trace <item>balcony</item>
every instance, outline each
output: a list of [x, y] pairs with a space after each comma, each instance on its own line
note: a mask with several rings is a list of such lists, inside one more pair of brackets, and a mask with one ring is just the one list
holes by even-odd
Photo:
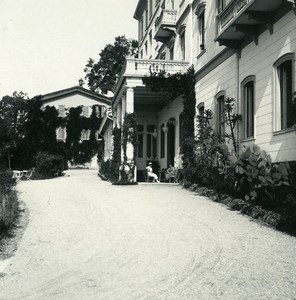
[[[146, 76], [150, 76], [151, 72], [156, 73], [165, 71], [167, 73], [172, 74], [181, 73], [185, 73], [190, 66], [189, 62], [169, 60], [149, 59], [127, 58], [124, 66], [118, 79], [114, 93], [114, 99], [116, 99], [118, 95], [129, 79], [131, 80], [134, 87], [136, 108], [140, 110], [144, 110], [149, 111], [153, 110], [155, 111], [159, 110], [163, 105], [162, 101], [163, 95], [160, 93], [147, 92], [146, 88], [141, 79]], [[139, 109], [139, 101], [141, 104]]]
[[179, 61], [154, 60], [150, 59], [140, 59], [128, 58], [127, 57], [123, 75], [127, 77], [131, 76], [134, 77], [140, 77], [149, 76], [151, 72], [153, 73], [164, 72], [172, 74], [179, 73], [177, 72], [184, 73], [189, 67], [189, 62]]
[[244, 38], [247, 37], [251, 38], [257, 45], [258, 42], [258, 36], [263, 30], [268, 29], [272, 35], [273, 31], [273, 24], [276, 20], [277, 14], [281, 11], [291, 9], [295, 10], [295, 4], [294, 0], [233, 0], [217, 17], [217, 34], [216, 41], [218, 41], [220, 45], [224, 45], [231, 48], [241, 48], [241, 43]]
[[175, 10], [167, 9], [163, 9], [159, 17], [156, 19], [155, 24], [155, 34], [154, 38], [158, 41], [165, 42], [174, 34], [176, 25], [177, 15], [177, 11]]

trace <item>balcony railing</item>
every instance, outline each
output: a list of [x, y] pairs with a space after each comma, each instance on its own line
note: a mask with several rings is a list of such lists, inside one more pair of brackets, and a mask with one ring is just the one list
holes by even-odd
[[237, 0], [232, 2], [219, 14], [217, 18], [218, 30], [218, 36], [233, 22], [236, 18], [244, 13], [247, 8], [248, 7], [253, 4], [256, 0]]
[[177, 17], [177, 12], [176, 10], [164, 9], [156, 20], [155, 23], [155, 38], [156, 40], [160, 40], [169, 36], [170, 36], [170, 32], [174, 31], [176, 25]]
[[182, 73], [186, 71], [189, 67], [189, 62], [179, 61], [154, 60], [148, 59], [136, 59], [128, 58], [126, 61], [125, 70], [123, 75], [126, 76], [136, 76], [140, 77], [149, 76], [151, 72], [153, 73], [164, 72], [172, 74], [178, 73], [178, 72]]
[[136, 77], [140, 78], [148, 76], [152, 73], [156, 73], [165, 72], [169, 74], [185, 73], [190, 66], [189, 62], [181, 61], [175, 61], [157, 60], [147, 59], [127, 58], [124, 66], [119, 76], [116, 86], [115, 90], [115, 94], [117, 93], [121, 86], [124, 81], [124, 78], [129, 77]]
[[265, 0], [232, 0], [226, 7], [217, 17], [217, 35], [216, 40], [220, 44], [234, 49], [239, 51], [242, 46], [242, 40], [246, 38], [254, 41], [257, 46], [258, 43], [258, 37], [266, 28], [272, 35], [273, 31], [273, 25], [279, 17], [291, 9], [296, 13], [296, 4], [295, 0], [271, 0], [273, 1]]

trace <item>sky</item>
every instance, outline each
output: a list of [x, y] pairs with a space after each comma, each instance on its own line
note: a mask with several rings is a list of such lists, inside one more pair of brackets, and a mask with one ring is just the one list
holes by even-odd
[[138, 0], [0, 0], [0, 99], [6, 95], [12, 95], [14, 91], [27, 93], [30, 98], [37, 95], [49, 93], [78, 85], [78, 80], [86, 75], [83, 71], [87, 61], [91, 57], [98, 61], [100, 52], [106, 44], [113, 43], [116, 36], [124, 35], [128, 38], [137, 39], [137, 22], [133, 17]]

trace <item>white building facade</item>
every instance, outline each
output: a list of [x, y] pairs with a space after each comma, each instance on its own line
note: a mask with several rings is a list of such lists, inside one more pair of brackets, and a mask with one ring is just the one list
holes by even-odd
[[119, 77], [115, 91], [112, 106], [114, 117], [114, 126], [122, 126], [125, 112], [136, 112], [139, 135], [139, 148], [136, 160], [138, 169], [143, 170], [149, 161], [157, 160], [162, 168], [167, 168], [170, 163], [181, 168], [180, 149], [180, 115], [183, 109], [181, 96], [171, 100], [169, 105], [162, 105], [163, 94], [150, 92], [143, 83], [143, 78], [154, 71], [164, 70], [169, 73], [184, 72], [193, 64], [195, 71], [196, 113], [209, 108], [213, 113], [213, 126], [217, 131], [221, 130], [221, 113], [226, 97], [235, 98], [235, 112], [243, 116], [237, 127], [237, 139], [240, 147], [255, 143], [268, 152], [274, 161], [296, 161], [296, 138], [294, 125], [296, 121], [296, 82], [295, 77], [296, 33], [296, 14], [295, 1], [287, 0], [206, 0], [139, 0], [134, 15], [138, 22], [139, 54], [138, 58], [127, 58], [125, 67]]

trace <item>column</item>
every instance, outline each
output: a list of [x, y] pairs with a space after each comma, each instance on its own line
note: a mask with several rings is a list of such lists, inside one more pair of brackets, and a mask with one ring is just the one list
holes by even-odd
[[127, 87], [126, 92], [126, 112], [129, 113], [133, 113], [134, 111], [134, 89], [130, 87]]
[[112, 111], [113, 119], [113, 127], [114, 129], [117, 125], [117, 108], [116, 108]]
[[122, 127], [122, 121], [123, 123], [122, 114], [122, 108], [120, 104], [118, 104], [117, 109], [117, 127], [120, 128]]
[[122, 96], [122, 111], [121, 109], [122, 114], [121, 119], [123, 124], [125, 114], [126, 112], [126, 96], [124, 96], [126, 95]]

